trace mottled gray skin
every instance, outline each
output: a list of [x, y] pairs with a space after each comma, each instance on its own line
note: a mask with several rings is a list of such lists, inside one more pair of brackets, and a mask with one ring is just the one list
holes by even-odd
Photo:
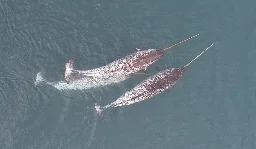
[[149, 66], [159, 59], [164, 55], [164, 50], [160, 49], [153, 49], [143, 50], [137, 49], [137, 52], [134, 53], [117, 60], [110, 63], [104, 66], [97, 68], [89, 70], [81, 71], [83, 70], [74, 70], [69, 74], [68, 74], [66, 78], [70, 78], [69, 79], [65, 81], [68, 82], [73, 81], [78, 79], [82, 79], [85, 77], [102, 78], [117, 77], [124, 76], [128, 76], [132, 74], [142, 70], [146, 70]]
[[146, 70], [148, 66], [152, 64], [159, 59], [164, 55], [164, 50], [160, 49], [147, 49], [149, 50], [137, 51], [137, 52], [122, 58], [113, 62], [106, 66], [109, 68], [110, 68], [112, 73], [118, 73], [123, 72], [125, 76], [139, 71], [142, 70]]
[[150, 77], [143, 81], [132, 89], [124, 94], [115, 101], [112, 103], [102, 108], [105, 109], [111, 107], [116, 107], [133, 104], [150, 98], [168, 89], [174, 85], [184, 73], [185, 71], [185, 67], [183, 67], [179, 68], [167, 69], [159, 72], [153, 76]]

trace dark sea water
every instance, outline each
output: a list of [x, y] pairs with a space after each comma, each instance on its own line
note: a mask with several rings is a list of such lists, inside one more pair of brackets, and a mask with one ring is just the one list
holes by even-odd
[[[69, 0], [43, 0], [39, 1], [33, 0], [16, 1], [12, 0], [0, 0], [0, 149], [7, 149], [252, 149], [256, 148], [256, 56], [256, 0], [242, 0], [193, 0], [163, 0], [159, 1], [151, 0]], [[156, 73], [155, 67], [158, 66], [162, 69], [169, 67], [178, 67], [185, 64], [214, 42], [214, 46], [203, 55], [188, 68], [185, 74], [169, 92], [165, 92], [145, 101], [129, 106], [107, 109], [102, 118], [95, 114], [93, 101], [97, 101], [101, 105], [109, 104], [148, 76], [144, 75], [136, 75], [122, 82], [97, 88], [78, 90], [59, 90], [46, 84], [33, 85], [39, 71], [47, 81], [58, 81], [63, 80], [65, 63], [70, 59], [74, 60], [75, 69], [90, 69], [102, 66], [124, 56], [133, 53], [136, 47], [143, 49], [154, 48], [164, 48], [179, 41], [199, 33], [200, 36], [174, 48], [166, 54], [149, 68], [148, 73], [152, 75]]]

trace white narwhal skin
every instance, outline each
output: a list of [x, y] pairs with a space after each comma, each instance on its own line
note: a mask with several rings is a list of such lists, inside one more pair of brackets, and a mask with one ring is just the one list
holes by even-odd
[[101, 114], [103, 110], [104, 110], [111, 107], [117, 107], [130, 105], [150, 98], [172, 87], [183, 75], [187, 67], [194, 61], [199, 57], [206, 51], [213, 46], [214, 42], [212, 45], [207, 48], [191, 61], [183, 67], [167, 69], [163, 70], [152, 76], [151, 76], [140, 83], [130, 90], [125, 93], [115, 101], [103, 107], [100, 107], [96, 102], [95, 105], [96, 113]]
[[124, 77], [126, 76], [114, 77], [107, 78], [93, 77], [86, 77], [81, 79], [77, 79], [72, 81], [68, 83], [65, 81], [59, 81], [49, 82], [44, 79], [42, 74], [43, 73], [39, 72], [36, 77], [36, 79], [34, 83], [37, 86], [42, 83], [49, 85], [59, 90], [82, 90], [96, 88], [121, 82], [128, 78]]

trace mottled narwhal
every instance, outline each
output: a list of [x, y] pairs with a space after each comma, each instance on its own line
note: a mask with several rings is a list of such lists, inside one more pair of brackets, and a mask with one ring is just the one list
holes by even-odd
[[125, 93], [115, 101], [103, 107], [99, 106], [96, 102], [95, 104], [95, 108], [98, 114], [99, 114], [104, 110], [111, 107], [117, 107], [134, 104], [135, 103], [148, 99], [172, 87], [183, 75], [187, 67], [194, 61], [199, 57], [206, 51], [213, 46], [213, 42], [211, 45], [198, 55], [191, 61], [187, 64], [181, 67], [177, 68], [166, 69], [162, 71], [161, 71], [154, 75], [146, 79], [137, 85], [132, 89], [129, 91]]
[[145, 72], [149, 66], [161, 58], [164, 54], [166, 50], [171, 49], [171, 48], [191, 39], [199, 35], [200, 34], [198, 34], [191, 37], [181, 41], [173, 45], [163, 49], [153, 49], [143, 50], [136, 48], [137, 51], [134, 53], [126, 56], [120, 59], [114, 61], [104, 66], [97, 68], [89, 70], [75, 70], [73, 67], [73, 61], [69, 60], [66, 64], [65, 78], [65, 82], [69, 83], [75, 80], [80, 79], [87, 77], [91, 77], [96, 79], [101, 78], [117, 78], [124, 77], [128, 78], [131, 74], [135, 74], [139, 72], [139, 71], [143, 71]]
[[79, 89], [80, 90], [94, 88], [108, 85], [121, 82], [127, 79], [133, 74], [138, 74], [138, 72], [143, 70], [145, 71], [152, 64], [163, 56], [165, 51], [169, 49], [193, 38], [199, 35], [198, 34], [177, 43], [164, 49], [155, 49], [141, 50], [137, 48], [137, 51], [134, 53], [112, 62], [104, 66], [93, 69], [87, 70], [78, 70], [74, 69], [73, 64], [73, 60], [69, 60], [66, 64], [65, 76], [63, 81], [59, 81], [49, 82], [44, 79], [41, 72], [37, 74], [35, 82], [36, 85], [43, 82], [59, 90], [75, 90]]

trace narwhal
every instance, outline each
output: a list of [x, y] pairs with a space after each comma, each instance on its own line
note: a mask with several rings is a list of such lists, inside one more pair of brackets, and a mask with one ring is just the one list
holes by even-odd
[[97, 68], [89, 70], [75, 70], [73, 67], [73, 60], [69, 60], [66, 64], [65, 79], [64, 79], [66, 83], [68, 83], [74, 81], [78, 79], [82, 79], [86, 77], [92, 77], [96, 79], [99, 78], [117, 78], [124, 77], [128, 78], [131, 74], [135, 74], [141, 72], [139, 71], [144, 71], [145, 74], [145, 72], [149, 66], [161, 58], [167, 50], [171, 48], [189, 40], [199, 35], [200, 34], [198, 34], [191, 37], [181, 41], [166, 48], [162, 49], [152, 49], [142, 50], [138, 48], [136, 48], [136, 52], [114, 61], [104, 66]]
[[155, 49], [141, 50], [137, 48], [137, 52], [134, 53], [112, 62], [104, 66], [98, 68], [87, 70], [75, 70], [73, 64], [73, 60], [69, 60], [66, 64], [65, 79], [60, 81], [49, 82], [44, 79], [41, 72], [38, 73], [36, 77], [35, 84], [37, 85], [43, 82], [59, 90], [75, 90], [79, 89], [79, 90], [95, 88], [121, 82], [129, 78], [132, 74], [136, 74], [141, 73], [138, 71], [146, 70], [148, 67], [163, 56], [164, 52], [171, 48], [191, 39], [199, 35], [198, 34], [170, 46], [164, 49]]
[[103, 107], [99, 106], [96, 102], [95, 104], [95, 108], [98, 114], [101, 114], [102, 111], [108, 108], [113, 107], [117, 107], [129, 105], [146, 100], [172, 87], [183, 75], [187, 67], [198, 58], [206, 51], [214, 45], [214, 43], [211, 44], [211, 45], [198, 55], [195, 58], [185, 65], [181, 67], [177, 68], [172, 68], [163, 70], [152, 76], [151, 76], [140, 83], [130, 90], [125, 93], [115, 101]]

